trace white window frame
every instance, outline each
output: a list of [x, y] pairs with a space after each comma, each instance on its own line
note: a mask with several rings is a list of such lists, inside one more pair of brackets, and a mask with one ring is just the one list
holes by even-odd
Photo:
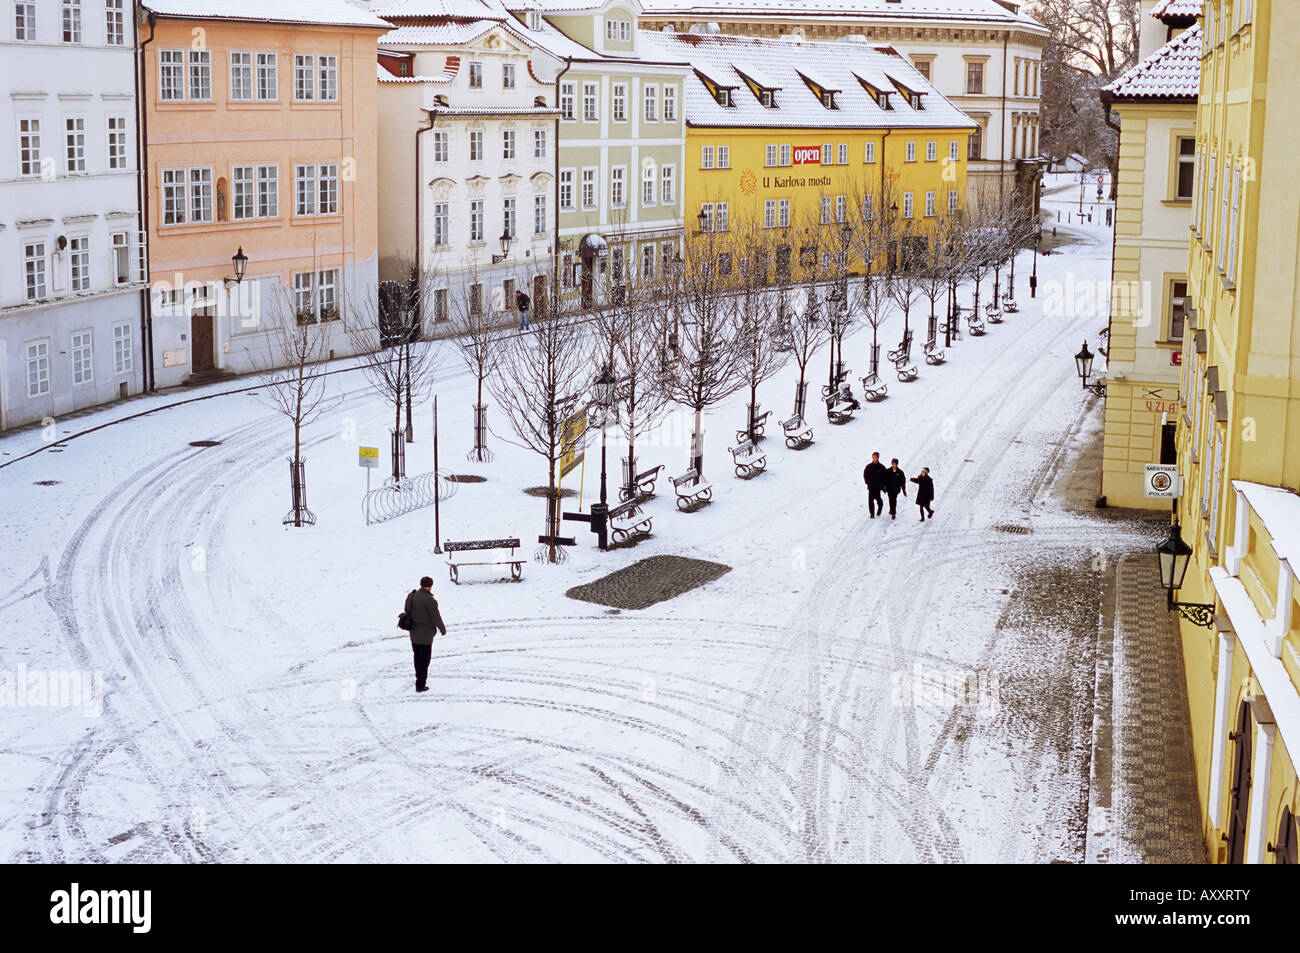
[[187, 94], [187, 77], [185, 49], [158, 49], [159, 102], [184, 102]]
[[547, 131], [544, 129], [535, 129], [533, 137], [534, 145], [534, 159], [543, 159], [547, 157], [548, 144], [547, 141]]
[[49, 337], [26, 342], [24, 350], [28, 400], [50, 394], [50, 356]]
[[933, 162], [937, 161], [937, 141], [928, 139], [926, 147], [926, 162]]
[[764, 203], [764, 229], [772, 229], [776, 227], [777, 215], [777, 200], [773, 199], [766, 199]]
[[612, 85], [611, 102], [611, 119], [615, 122], [624, 122], [628, 121], [627, 110], [627, 83], [616, 83]]
[[645, 122], [659, 122], [658, 97], [658, 84], [646, 84], [643, 88], [643, 118]]
[[787, 198], [782, 198], [778, 200], [778, 227], [783, 228], [788, 228], [790, 224], [790, 200]]
[[133, 370], [133, 331], [130, 321], [112, 325], [112, 332], [114, 363], [114, 374], [119, 375], [129, 373]]
[[124, 0], [105, 0], [105, 43], [109, 46], [125, 46], [125, 5]]
[[916, 157], [917, 153], [916, 148], [916, 142], [910, 140], [905, 143], [905, 162], [911, 163], [916, 162]]
[[279, 193], [278, 164], [265, 163], [256, 165], [256, 192], [257, 218], [274, 218], [279, 217], [278, 205]]
[[449, 156], [450, 134], [448, 130], [433, 130], [433, 137], [432, 162], [439, 164], [446, 164], [449, 160]]
[[767, 144], [765, 151], [765, 166], [770, 168], [778, 166], [779, 158], [779, 146], [776, 144]]
[[[559, 170], [558, 191], [560, 211], [573, 211], [576, 207], [576, 171], [573, 167]], [[566, 202], [566, 192], [568, 201]]]
[[516, 130], [512, 129], [502, 129], [502, 156], [503, 160], [512, 160], [517, 158], [517, 137]]
[[936, 191], [927, 191], [925, 202], [925, 217], [934, 217], [936, 214]]
[[1225, 277], [1230, 282], [1235, 282], [1237, 267], [1237, 257], [1239, 233], [1241, 223], [1239, 211], [1242, 176], [1240, 168], [1235, 168], [1233, 172], [1232, 191], [1227, 247], [1227, 261], [1225, 267]]
[[106, 140], [106, 159], [108, 171], [122, 171], [128, 169], [128, 123], [126, 115], [105, 116]]
[[660, 167], [661, 188], [660, 193], [660, 200], [663, 205], [672, 205], [676, 203], [677, 198], [676, 168], [675, 164], [665, 164]]
[[91, 290], [91, 260], [88, 234], [69, 236], [68, 252], [69, 262], [69, 280], [70, 290], [74, 293], [83, 293]]
[[561, 119], [565, 121], [576, 121], [576, 82], [561, 82], [560, 87], [560, 99], [559, 104], [561, 112]]
[[717, 169], [730, 169], [729, 158], [729, 145], [717, 145], [716, 157]]
[[469, 208], [469, 240], [472, 244], [485, 242], [485, 200], [481, 198], [470, 199]]
[[14, 5], [14, 18], [15, 30], [14, 37], [16, 42], [36, 42], [36, 4], [31, 0], [17, 0]]
[[79, 329], [70, 333], [69, 340], [69, 355], [73, 386], [94, 385], [93, 329]]
[[905, 219], [912, 219], [913, 215], [914, 205], [913, 192], [908, 191], [903, 194], [904, 201], [903, 204], [902, 217]]
[[582, 209], [589, 210], [598, 208], [599, 182], [598, 169], [594, 167], [584, 167], [581, 172], [581, 193]]
[[278, 101], [278, 54], [270, 51], [258, 51], [254, 59], [255, 73], [255, 96], [257, 102], [273, 102]]
[[255, 166], [251, 164], [242, 164], [231, 167], [231, 197], [230, 204], [232, 221], [248, 221], [256, 218], [257, 204], [257, 195]]
[[549, 225], [547, 207], [547, 196], [544, 194], [535, 194], [534, 199], [534, 234], [539, 236], [547, 234]]
[[316, 93], [315, 84], [316, 78], [315, 55], [311, 54], [293, 53], [294, 70], [293, 101], [301, 103], [314, 102]]
[[433, 207], [433, 229], [434, 243], [435, 247], [444, 247], [450, 244], [449, 202], [434, 202]]
[[212, 64], [211, 51], [190, 49], [187, 56], [186, 91], [188, 102], [212, 102]]
[[615, 166], [610, 168], [610, 208], [626, 208], [626, 176], [627, 170], [626, 166]]
[[315, 178], [316, 174], [316, 165], [308, 163], [297, 163], [294, 170], [294, 217], [307, 217], [316, 215], [316, 204], [317, 190]]
[[669, 84], [665, 84], [662, 88], [662, 110], [661, 117], [664, 122], [675, 122], [677, 117], [677, 110], [676, 106], [677, 98], [677, 90], [676, 86]]
[[780, 147], [780, 158], [779, 167], [790, 167], [792, 163], [792, 148], [791, 144], [782, 144]]
[[715, 146], [711, 145], [703, 145], [701, 151], [701, 170], [712, 170], [715, 166]]
[[584, 122], [599, 122], [599, 85], [595, 82], [584, 81], [582, 90], [583, 108], [582, 118]]
[[338, 55], [326, 54], [317, 55], [316, 73], [317, 83], [317, 102], [337, 102], [339, 98]]
[[874, 164], [876, 160], [875, 155], [875, 141], [866, 141], [864, 148], [864, 164]]
[[81, 44], [83, 40], [83, 31], [80, 0], [61, 0], [61, 34], [62, 42], [66, 44]]
[[848, 165], [848, 143], [839, 143], [837, 149], [837, 165]]
[[69, 176], [84, 175], [86, 171], [86, 120], [84, 115], [70, 115], [64, 117], [64, 149], [65, 171]]
[[255, 82], [254, 57], [252, 51], [244, 50], [230, 50], [228, 56], [229, 88], [229, 101], [234, 102], [252, 102], [254, 97]]

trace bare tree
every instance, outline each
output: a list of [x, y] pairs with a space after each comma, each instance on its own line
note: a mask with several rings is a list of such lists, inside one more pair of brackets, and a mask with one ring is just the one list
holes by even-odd
[[766, 229], [753, 214], [747, 214], [734, 230], [734, 244], [745, 251], [733, 294], [738, 316], [738, 346], [742, 349], [741, 372], [749, 391], [745, 432], [749, 441], [761, 439], [756, 432], [759, 407], [757, 396], [758, 387], [773, 376], [784, 365], [785, 357], [781, 347], [783, 335], [778, 327], [777, 300], [769, 284], [771, 265], [771, 242]]
[[337, 404], [338, 399], [326, 397], [325, 371], [329, 354], [328, 318], [323, 322], [319, 289], [313, 289], [310, 302], [294, 302], [287, 287], [276, 283], [270, 308], [264, 310], [272, 320], [267, 332], [267, 356], [259, 362], [259, 399], [290, 422], [293, 430], [293, 454], [291, 458], [291, 510], [282, 522], [299, 527], [316, 523], [315, 517], [307, 507], [305, 496], [305, 460], [302, 455], [302, 431]]
[[469, 455], [469, 459], [478, 462], [491, 462], [493, 454], [486, 446], [486, 408], [483, 398], [484, 383], [494, 372], [502, 334], [502, 330], [483, 300], [483, 286], [476, 268], [471, 268], [465, 275], [449, 305], [449, 317], [452, 323], [453, 342], [463, 362], [476, 381], [476, 401], [474, 407], [474, 446]]

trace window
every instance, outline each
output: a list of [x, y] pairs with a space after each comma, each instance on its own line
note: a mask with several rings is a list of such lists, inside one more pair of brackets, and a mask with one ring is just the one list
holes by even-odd
[[874, 195], [870, 193], [865, 193], [862, 208], [863, 217], [864, 221], [872, 221], [874, 217]]
[[433, 161], [436, 163], [445, 163], [449, 161], [449, 132], [445, 130], [435, 130], [433, 134]]
[[545, 129], [534, 129], [534, 158], [540, 159], [547, 157], [547, 133]]
[[655, 245], [648, 243], [642, 245], [642, 261], [641, 276], [643, 281], [650, 282], [654, 280], [655, 276]]
[[661, 200], [664, 205], [670, 205], [675, 204], [676, 200], [675, 166], [667, 164], [661, 167]]
[[778, 227], [784, 228], [789, 227], [790, 221], [790, 200], [781, 198], [778, 202]]
[[159, 96], [161, 101], [184, 101], [184, 50], [161, 49], [159, 53], [159, 75], [160, 89]]
[[314, 83], [314, 56], [307, 54], [294, 54], [294, 98], [298, 101], [313, 101], [315, 92]]
[[1200, 228], [1203, 182], [1202, 177], [1203, 173], [1202, 150], [1197, 150], [1194, 159], [1192, 228], [1199, 234]]
[[124, 13], [124, 0], [105, 0], [106, 35], [106, 44], [112, 46], [121, 46], [125, 44]]
[[779, 163], [781, 167], [789, 167], [791, 164], [791, 155], [792, 149], [790, 144], [782, 144], [780, 147], [780, 161]]
[[926, 152], [926, 162], [933, 162], [937, 160], [937, 141], [927, 141]]
[[161, 174], [162, 192], [162, 225], [177, 225], [184, 224], [186, 219], [186, 174], [184, 169], [164, 169]]
[[548, 229], [547, 202], [547, 197], [544, 195], [534, 195], [534, 235], [543, 235], [547, 233]]
[[316, 166], [312, 165], [296, 165], [295, 170], [295, 214], [299, 216], [314, 215], [316, 194], [315, 177]]
[[1217, 265], [1220, 271], [1224, 271], [1227, 241], [1227, 232], [1229, 221], [1229, 196], [1231, 162], [1230, 158], [1226, 157], [1222, 170], [1222, 188], [1220, 194], [1220, 204], [1219, 225], [1217, 247]]
[[71, 290], [75, 292], [84, 292], [90, 290], [90, 267], [89, 238], [85, 236], [76, 236], [69, 239], [70, 276]]
[[516, 132], [513, 130], [503, 130], [503, 159], [512, 159], [516, 158]]
[[447, 322], [450, 318], [449, 309], [449, 292], [447, 288], [438, 288], [434, 290], [434, 319], [435, 323]]
[[949, 214], [955, 214], [958, 210], [958, 193], [955, 189], [948, 192], [948, 210]]
[[918, 60], [913, 64], [918, 73], [928, 81], [931, 79], [931, 61], [927, 60]]
[[975, 129], [970, 133], [968, 141], [968, 159], [973, 160], [980, 159], [981, 153], [982, 126], [977, 125]]
[[253, 165], [232, 167], [232, 216], [235, 221], [253, 219], [255, 214], [255, 178]]
[[728, 230], [729, 224], [729, 203], [725, 202], [719, 202], [715, 204], [714, 210], [715, 226], [716, 231], [724, 232]]
[[337, 56], [331, 55], [322, 55], [317, 58], [318, 96], [319, 101], [331, 102], [338, 100], [338, 73]]
[[596, 197], [597, 171], [593, 168], [584, 168], [582, 171], [582, 204], [585, 209], [591, 209], [596, 207]]
[[129, 373], [133, 368], [132, 335], [132, 327], [130, 323], [122, 323], [112, 327], [113, 339], [114, 369], [115, 374]]
[[481, 89], [483, 84], [482, 81], [482, 63], [469, 63], [468, 82], [469, 88], [474, 89]]
[[516, 85], [516, 68], [514, 63], [504, 63], [502, 66], [502, 85], [503, 89], [514, 89]]
[[821, 200], [821, 215], [820, 220], [821, 224], [829, 224], [832, 220], [832, 199], [828, 196], [823, 196]]
[[[132, 280], [131, 257], [131, 242], [129, 232], [116, 232], [111, 235], [111, 241], [115, 275], [114, 276], [115, 283], [119, 285], [128, 283]], [[140, 274], [144, 273], [143, 263], [141, 259]]]
[[434, 232], [434, 245], [439, 246], [445, 246], [449, 244], [449, 204], [445, 202], [434, 203], [433, 210]]
[[561, 210], [572, 210], [574, 206], [574, 170], [570, 169], [560, 170], [559, 179], [559, 202]]
[[256, 170], [258, 194], [258, 216], [265, 218], [278, 217], [278, 165], [259, 165]]
[[702, 149], [701, 168], [705, 170], [713, 169], [714, 165], [715, 147], [711, 145], [704, 145]]
[[646, 207], [655, 205], [655, 170], [652, 164], [648, 163], [643, 166], [642, 191], [642, 205]]
[[903, 210], [903, 218], [910, 219], [913, 217], [913, 193], [909, 191], [904, 193]]
[[93, 356], [92, 333], [89, 329], [73, 332], [71, 336], [70, 347], [73, 376], [73, 385], [79, 385], [93, 383]]
[[620, 208], [625, 206], [625, 179], [626, 171], [625, 167], [613, 167], [611, 171], [610, 183], [611, 187], [610, 200], [612, 206]]
[[778, 155], [779, 147], [775, 144], [770, 144], [766, 146], [765, 164], [768, 168], [777, 166], [779, 160]]
[[108, 169], [113, 170], [122, 170], [127, 168], [127, 143], [126, 120], [125, 116], [107, 117], [107, 145]]
[[190, 214], [190, 224], [208, 223], [213, 221], [213, 177], [211, 168], [194, 168], [189, 170]]
[[702, 226], [701, 231], [705, 232], [709, 232], [713, 231], [713, 203], [702, 203], [701, 207], [702, 219], [701, 218]]
[[36, 10], [35, 3], [30, 0], [19, 0], [15, 5], [15, 41], [34, 41], [36, 37]]
[[340, 318], [337, 303], [338, 270], [322, 270], [314, 272], [299, 273], [293, 274], [294, 306], [299, 323], [315, 323], [321, 320], [332, 320]]
[[1186, 307], [1187, 280], [1175, 280], [1170, 283], [1170, 290], [1167, 340], [1180, 342], [1184, 339]]
[[333, 163], [319, 165], [319, 199], [317, 213], [323, 215], [338, 213], [338, 165]]
[[848, 143], [839, 143], [837, 150], [837, 164], [842, 165], [848, 165]]
[[829, 143], [824, 143], [821, 148], [821, 165], [833, 165], [833, 144]]
[[483, 313], [483, 287], [482, 283], [476, 282], [470, 285], [469, 292], [469, 310], [471, 315], [478, 316]]
[[767, 199], [764, 204], [764, 228], [771, 229], [776, 227], [777, 207], [777, 202], [773, 199]]
[[66, 170], [68, 174], [81, 174], [86, 171], [85, 158], [85, 121], [83, 117], [66, 117], [65, 122], [65, 140]]
[[960, 145], [959, 140], [950, 140], [949, 159], [953, 161], [958, 161], [960, 157]]
[[926, 191], [925, 214], [926, 217], [934, 217], [936, 214], [936, 193], [933, 191]]
[[916, 162], [916, 145], [915, 141], [908, 141], [905, 145], [905, 162]]
[[1205, 219], [1203, 233], [1206, 237], [1207, 244], [1212, 229], [1214, 202], [1216, 174], [1217, 156], [1211, 155], [1207, 179], [1208, 191], [1208, 198], [1205, 208]]
[[612, 117], [614, 121], [619, 122], [626, 121], [627, 85], [622, 83], [613, 84], [612, 91]]
[[846, 221], [847, 217], [847, 196], [841, 195], [836, 197], [835, 204], [835, 219], [837, 223], [842, 223]]
[[469, 161], [482, 161], [484, 156], [484, 134], [483, 130], [471, 130], [469, 134]]
[[718, 169], [729, 169], [729, 146], [725, 145], [718, 145], [716, 155]]
[[984, 88], [984, 66], [982, 62], [968, 62], [967, 65], [966, 93], [976, 95], [983, 94]]
[[1240, 220], [1239, 215], [1239, 205], [1241, 182], [1241, 169], [1234, 169], [1232, 183], [1231, 215], [1228, 234], [1227, 261], [1225, 271], [1225, 277], [1230, 282], [1234, 282], [1236, 275], [1236, 263]]
[[80, 0], [62, 0], [61, 6], [62, 10], [62, 42], [77, 44], [82, 43], [82, 32]]
[[643, 114], [645, 122], [654, 122], [658, 120], [657, 107], [657, 102], [658, 86], [651, 84], [644, 86], [643, 95]]
[[508, 197], [503, 200], [503, 234], [509, 236], [513, 239], [517, 237], [517, 219], [516, 214], [517, 210], [516, 197]]
[[560, 102], [561, 118], [567, 120], [573, 120], [575, 117], [574, 109], [575, 103], [575, 83], [561, 83]]
[[229, 97], [233, 101], [251, 101], [253, 97], [253, 76], [252, 53], [233, 51], [229, 53], [230, 89]]
[[1177, 141], [1178, 154], [1175, 198], [1179, 200], [1191, 200], [1194, 191], [1196, 152], [1195, 138], [1184, 138], [1180, 137]]
[[274, 101], [278, 99], [277, 59], [276, 53], [257, 53], [257, 97], [259, 101]]
[[834, 98], [834, 92], [828, 90], [822, 92], [821, 97], [822, 105], [828, 109], [837, 109]]
[[870, 141], [865, 143], [864, 152], [864, 163], [870, 164], [875, 162], [875, 143]]
[[662, 119], [667, 122], [676, 122], [676, 114], [677, 90], [675, 86], [665, 85], [663, 89]]
[[1220, 490], [1223, 466], [1223, 435], [1215, 427], [1212, 472], [1212, 484], [1209, 490], [1209, 522], [1207, 528], [1207, 535], [1211, 544], [1215, 543], [1217, 534]]
[[28, 398], [35, 398], [49, 393], [49, 339], [26, 343], [27, 391]]
[[470, 204], [470, 242], [484, 242], [484, 199], [471, 199]]
[[197, 50], [191, 49], [189, 53], [188, 68], [189, 82], [188, 87], [190, 100], [199, 101], [207, 101], [211, 99], [211, 52], [207, 50]]
[[583, 113], [584, 121], [591, 122], [597, 121], [598, 117], [598, 88], [596, 83], [587, 82], [583, 84]]

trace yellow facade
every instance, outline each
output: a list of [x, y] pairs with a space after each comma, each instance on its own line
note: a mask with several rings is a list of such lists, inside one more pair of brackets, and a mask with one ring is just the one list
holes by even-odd
[[[1206, 845], [1212, 860], [1231, 860], [1232, 812], [1224, 806], [1236, 779], [1234, 758], [1247, 739], [1257, 755], [1278, 735], [1267, 772], [1252, 775], [1253, 799], [1262, 800], [1258, 836], [1247, 841], [1247, 860], [1275, 862], [1262, 840], [1278, 836], [1283, 810], [1295, 811], [1295, 747], [1288, 751], [1282, 731], [1267, 721], [1300, 707], [1300, 659], [1292, 626], [1294, 599], [1276, 551], [1273, 536], [1256, 518], [1242, 519], [1234, 480], [1268, 488], [1300, 486], [1300, 304], [1295, 297], [1300, 268], [1300, 119], [1294, 110], [1275, 107], [1300, 99], [1300, 77], [1294, 69], [1292, 43], [1300, 31], [1300, 5], [1271, 0], [1208, 0], [1201, 21], [1203, 43], [1197, 125], [1197, 185], [1188, 264], [1189, 300], [1177, 436], [1179, 469], [1185, 485], [1177, 510], [1184, 540], [1193, 548], [1192, 561], [1178, 599], [1215, 605], [1219, 615], [1215, 629], [1183, 622], [1182, 638]], [[1289, 630], [1271, 642], [1246, 635], [1264, 625]]]
[[[700, 210], [725, 202], [730, 229], [746, 223], [785, 234], [817, 224], [857, 219], [870, 201], [873, 212], [882, 204], [882, 195], [898, 205], [898, 221], [921, 236], [952, 209], [964, 206], [968, 129], [837, 129], [723, 128], [687, 126], [686, 135], [685, 209], [688, 227], [694, 230]], [[719, 168], [719, 147], [726, 147], [726, 167]], [[775, 146], [776, 165], [768, 163]], [[787, 153], [789, 164], [781, 164]]]

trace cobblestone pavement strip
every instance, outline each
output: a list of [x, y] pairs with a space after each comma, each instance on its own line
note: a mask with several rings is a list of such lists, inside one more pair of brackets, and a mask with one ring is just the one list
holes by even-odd
[[621, 609], [643, 609], [678, 596], [708, 583], [731, 571], [731, 567], [709, 561], [677, 556], [653, 556], [602, 577], [591, 583], [569, 589], [566, 594], [571, 598]]

